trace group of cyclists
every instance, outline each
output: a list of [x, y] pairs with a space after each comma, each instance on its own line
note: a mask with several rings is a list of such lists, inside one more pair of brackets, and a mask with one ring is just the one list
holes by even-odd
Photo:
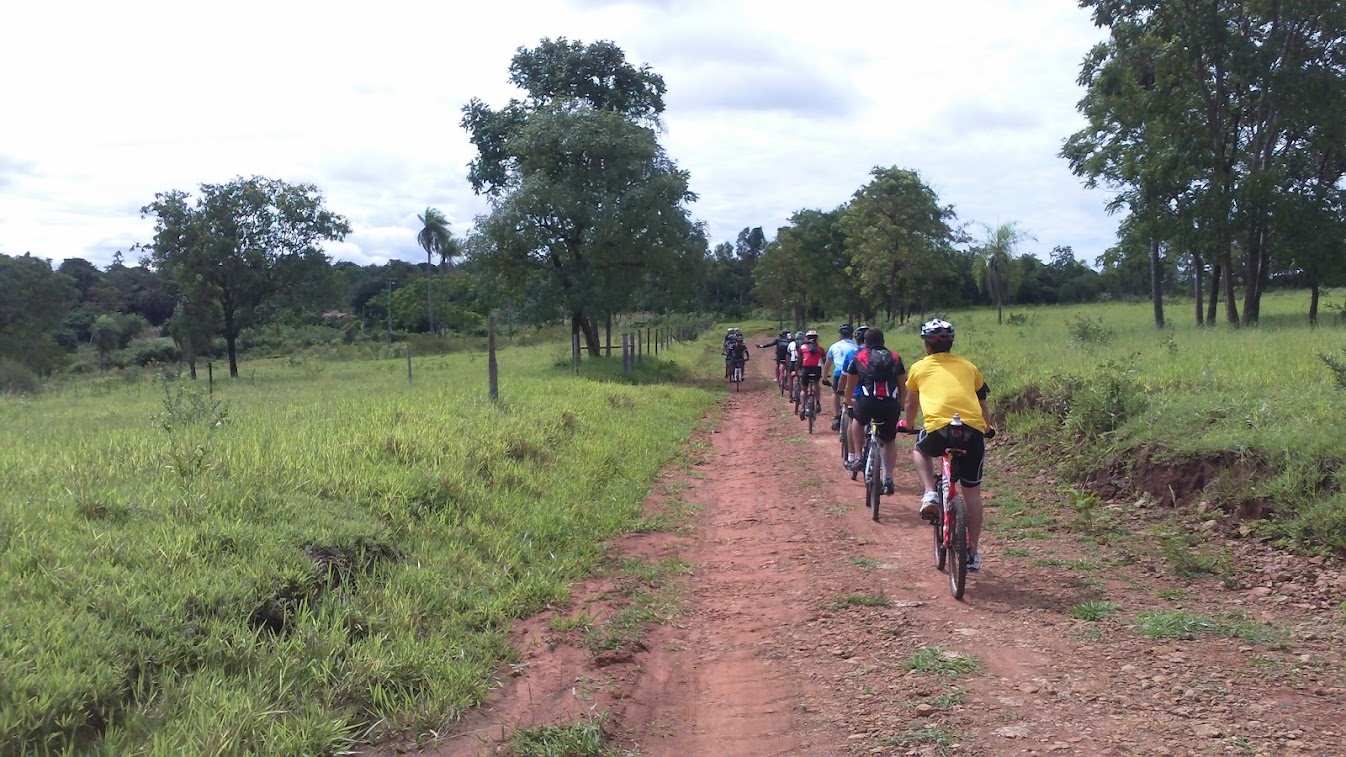
[[[792, 382], [797, 374], [808, 397], [820, 396], [818, 383], [832, 388], [833, 430], [839, 432], [841, 423], [848, 423], [846, 470], [855, 471], [861, 467], [866, 427], [876, 421], [885, 478], [884, 489], [889, 496], [895, 492], [891, 474], [896, 468], [896, 436], [901, 431], [916, 430], [917, 439], [911, 457], [924, 491], [919, 507], [921, 518], [937, 518], [939, 497], [935, 489], [934, 461], [951, 448], [961, 450], [952, 460], [952, 474], [960, 483], [968, 517], [969, 571], [980, 571], [979, 539], [983, 520], [981, 485], [986, 436], [991, 430], [986, 399], [990, 390], [977, 366], [952, 351], [956, 328], [947, 320], [933, 319], [923, 324], [920, 333], [925, 353], [908, 368], [898, 353], [887, 348], [883, 331], [875, 327], [840, 325], [839, 339], [825, 350], [819, 345], [817, 330], [791, 332], [783, 328], [775, 341], [756, 345], [760, 349], [775, 349], [777, 382]], [[742, 331], [731, 329], [725, 340], [726, 377], [734, 360], [741, 367], [749, 358]], [[918, 411], [924, 417], [920, 428], [915, 427]]]

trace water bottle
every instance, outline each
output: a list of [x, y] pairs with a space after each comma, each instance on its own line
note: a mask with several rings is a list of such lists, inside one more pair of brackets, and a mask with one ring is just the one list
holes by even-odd
[[951, 425], [954, 426], [962, 426], [963, 423], [958, 413], [954, 413], [952, 418]]

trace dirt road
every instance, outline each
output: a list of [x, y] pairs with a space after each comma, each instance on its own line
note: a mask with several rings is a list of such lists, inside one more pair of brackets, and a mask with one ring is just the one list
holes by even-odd
[[[945, 577], [929, 564], [929, 530], [914, 512], [919, 493], [908, 462], [900, 456], [897, 496], [885, 499], [880, 523], [862, 507], [863, 489], [840, 468], [838, 444], [823, 422], [811, 437], [768, 381], [769, 361], [759, 361], [743, 391], [726, 396], [723, 420], [696, 465], [661, 478], [651, 511], [690, 513], [683, 532], [642, 533], [613, 546], [630, 560], [690, 566], [679, 586], [682, 606], [634, 642], [596, 653], [568, 620], [613, 618], [623, 604], [622, 578], [617, 574], [576, 587], [573, 605], [523, 623], [515, 635], [523, 655], [486, 708], [460, 723], [434, 754], [500, 753], [516, 728], [601, 719], [612, 752], [647, 755], [1038, 754], [1346, 754], [1346, 678], [1342, 673], [1342, 602], [1346, 581], [1333, 565], [1282, 556], [1264, 547], [1220, 536], [1222, 525], [1184, 524], [1142, 502], [1100, 503], [1083, 514], [1066, 508], [1061, 488], [1010, 443], [996, 443], [988, 454], [988, 530], [982, 546], [986, 569], [972, 577], [964, 603], [950, 598]], [[1202, 547], [1222, 548], [1238, 565], [1182, 565], [1180, 551], [1166, 556], [1151, 537], [1167, 524]]]

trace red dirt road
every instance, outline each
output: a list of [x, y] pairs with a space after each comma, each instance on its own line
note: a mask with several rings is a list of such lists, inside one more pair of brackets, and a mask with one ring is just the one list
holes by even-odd
[[[599, 622], [621, 609], [620, 577], [599, 578], [575, 588], [573, 605], [522, 623], [514, 636], [523, 654], [486, 707], [457, 724], [431, 754], [474, 755], [504, 752], [513, 729], [602, 717], [613, 753], [646, 755], [1019, 754], [1344, 754], [1346, 700], [1341, 621], [1334, 604], [1346, 597], [1346, 580], [1331, 564], [1314, 566], [1231, 541], [1247, 569], [1228, 580], [1176, 578], [1158, 557], [1117, 534], [1101, 548], [1065, 525], [1059, 487], [1001, 443], [988, 452], [988, 469], [1022, 471], [988, 478], [988, 531], [981, 545], [987, 568], [970, 577], [966, 601], [955, 602], [929, 558], [929, 530], [914, 512], [919, 493], [903, 445], [896, 497], [884, 498], [881, 522], [873, 523], [862, 506], [863, 488], [840, 469], [838, 444], [823, 422], [811, 437], [767, 379], [768, 361], [754, 361], [751, 381], [725, 398], [723, 421], [697, 466], [661, 477], [649, 507], [656, 511], [684, 500], [696, 507], [687, 532], [634, 535], [613, 546], [618, 553], [652, 562], [678, 557], [692, 567], [681, 585], [682, 610], [646, 632], [639, 643], [596, 655], [572, 632], [557, 631], [554, 621], [585, 613]], [[1171, 639], [1141, 634], [1137, 617], [1149, 612], [1213, 619], [1225, 625], [1195, 625]], [[1099, 622], [1072, 618], [1072, 609], [1089, 602], [1109, 609]], [[1127, 527], [1143, 530], [1129, 506], [1108, 508]]]

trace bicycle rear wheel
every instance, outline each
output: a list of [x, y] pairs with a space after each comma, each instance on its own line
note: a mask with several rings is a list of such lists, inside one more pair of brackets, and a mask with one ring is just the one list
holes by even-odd
[[[946, 566], [947, 551], [944, 541], [944, 522], [942, 496], [936, 515], [931, 520], [934, 548], [934, 561], [936, 569], [943, 571]], [[944, 492], [942, 478], [936, 478], [936, 492]]]
[[811, 396], [810, 397], [806, 411], [807, 418], [808, 432], [811, 435], [814, 431], [816, 415], [815, 406]]
[[875, 440], [871, 438], [867, 446], [866, 480], [867, 504], [871, 512], [871, 517], [874, 522], [880, 522], [880, 502], [883, 485], [883, 472], [879, 446]]
[[967, 520], [965, 503], [961, 496], [956, 496], [951, 503], [951, 536], [948, 551], [948, 574], [951, 593], [955, 599], [962, 599], [966, 589], [967, 566], [969, 555], [967, 540]]

